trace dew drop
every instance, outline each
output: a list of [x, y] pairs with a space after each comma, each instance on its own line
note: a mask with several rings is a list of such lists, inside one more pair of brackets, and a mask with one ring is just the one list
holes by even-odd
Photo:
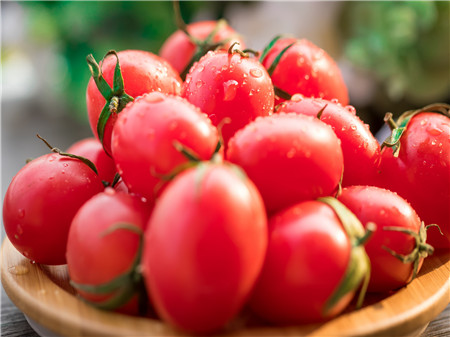
[[356, 125], [352, 124], [350, 127], [350, 129], [354, 131], [358, 129], [357, 128]]
[[224, 101], [229, 101], [234, 99], [236, 95], [238, 84], [239, 83], [235, 80], [230, 80], [223, 83], [224, 91]]
[[331, 102], [335, 104], [338, 104], [339, 102], [340, 101], [336, 98], [331, 99]]
[[203, 86], [204, 82], [201, 80], [197, 80], [196, 84], [195, 84], [197, 88], [201, 88]]
[[432, 146], [436, 145], [436, 141], [434, 140], [432, 140], [431, 143], [431, 145], [434, 145]]
[[437, 127], [429, 127], [428, 129], [427, 127], [427, 131], [430, 135], [434, 136], [438, 136], [442, 134], [443, 130]]
[[12, 266], [8, 268], [8, 270], [11, 274], [18, 275], [23, 275], [28, 273], [29, 271], [28, 267], [23, 265], [15, 265], [17, 266]]
[[296, 149], [294, 148], [292, 148], [287, 152], [286, 157], [288, 158], [292, 158], [294, 157], [296, 153]]
[[302, 101], [304, 98], [305, 97], [301, 94], [297, 94], [299, 93], [295, 94], [291, 97], [291, 101], [296, 101], [294, 102]]
[[354, 114], [356, 114], [356, 110], [355, 107], [351, 105], [347, 105], [346, 107], [345, 105], [345, 109], [351, 113]]
[[252, 68], [249, 73], [250, 73], [251, 76], [255, 78], [259, 78], [262, 77], [263, 73], [260, 69], [256, 68]]
[[19, 219], [23, 219], [25, 216], [25, 210], [23, 209], [19, 209], [18, 212], [18, 217]]
[[152, 103], [158, 103], [163, 101], [165, 97], [164, 94], [156, 92], [155, 92], [151, 94], [146, 96], [146, 101]]
[[106, 189], [105, 187], [104, 193], [107, 195], [111, 196], [115, 194], [116, 193], [115, 189], [111, 187], [107, 187]]
[[70, 165], [67, 163], [63, 163], [64, 168], [65, 167], [68, 167]]
[[310, 78], [310, 76], [308, 74], [304, 76], [304, 79], [308, 81]]
[[203, 64], [200, 64], [198, 65], [196, 70], [199, 72], [202, 72], [204, 69], [205, 68]]
[[427, 124], [427, 119], [423, 119], [422, 121], [421, 119], [420, 125], [423, 126]]

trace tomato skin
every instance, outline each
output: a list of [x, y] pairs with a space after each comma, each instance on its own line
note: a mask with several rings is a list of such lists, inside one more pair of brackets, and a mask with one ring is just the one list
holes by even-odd
[[203, 164], [203, 168], [193, 168], [183, 172], [174, 179], [160, 197], [151, 216], [145, 238], [145, 248], [142, 267], [148, 290], [158, 313], [166, 321], [180, 329], [192, 333], [211, 333], [219, 330], [236, 315], [246, 301], [262, 267], [267, 244], [267, 220], [262, 200], [257, 190], [249, 180], [244, 180], [226, 165], [210, 164]]
[[98, 173], [100, 179], [105, 182], [112, 183], [116, 174], [116, 169], [115, 164], [112, 158], [106, 154], [104, 150], [102, 145], [99, 140], [93, 137], [89, 137], [78, 141], [69, 147], [66, 152], [72, 154], [83, 157], [88, 159], [96, 166]]
[[[415, 239], [411, 235], [385, 230], [384, 228], [390, 226], [409, 229], [418, 234], [421, 223], [420, 218], [408, 202], [395, 193], [388, 190], [372, 186], [352, 186], [343, 189], [338, 199], [353, 212], [365, 227], [371, 221], [378, 227], [364, 246], [371, 262], [371, 276], [368, 291], [375, 292], [387, 292], [405, 286], [411, 279], [413, 272], [413, 263], [403, 263], [383, 248], [385, 246], [402, 255], [407, 255], [412, 252], [415, 246]], [[420, 266], [424, 260], [420, 260]]]
[[[139, 50], [124, 50], [117, 53], [119, 60], [124, 83], [124, 88], [126, 93], [134, 98], [149, 92], [158, 91], [170, 94], [179, 94], [181, 89], [181, 80], [178, 74], [168, 62], [153, 53]], [[98, 120], [106, 101], [98, 89], [92, 77], [91, 77], [88, 84], [86, 93], [87, 111], [91, 128], [94, 135], [98, 140], [97, 126]], [[103, 76], [108, 84], [112, 87], [113, 83], [114, 72], [117, 60], [115, 56], [109, 55], [100, 64]], [[113, 127], [117, 118], [117, 114], [113, 113], [107, 123], [105, 129], [103, 143], [106, 153], [111, 154], [111, 136]]]
[[[184, 69], [188, 66], [196, 50], [196, 46], [188, 37], [185, 33], [180, 30], [178, 30], [169, 36], [162, 46], [159, 52], [160, 56], [169, 62], [178, 73], [182, 73]], [[216, 43], [229, 39], [220, 49], [226, 50], [235, 42], [239, 42], [241, 48], [246, 48], [240, 36], [227, 23], [222, 28], [218, 30], [211, 42]], [[187, 29], [190, 35], [203, 41], [215, 28], [219, 21], [208, 20], [206, 21], [201, 21], [188, 24]]]
[[249, 177], [258, 188], [264, 200], [266, 208], [269, 214], [304, 200], [314, 199], [323, 196], [332, 195], [338, 185], [343, 170], [343, 157], [340, 142], [330, 127], [316, 118], [304, 115], [279, 113], [266, 117], [259, 118], [242, 129], [230, 140], [229, 147], [226, 156], [228, 160], [242, 167]]
[[[344, 106], [349, 103], [348, 90], [336, 62], [322, 49], [305, 39], [298, 40], [294, 38], [280, 38], [275, 44], [262, 62], [262, 63], [268, 70], [274, 60], [281, 51], [290, 44], [294, 43], [283, 55], [271, 76], [274, 85], [279, 88], [292, 95], [299, 93], [307, 97], [312, 97], [321, 98], [329, 100], [336, 99]], [[275, 106], [284, 101], [284, 99], [276, 98]]]
[[[113, 230], [114, 226], [122, 224], [128, 224], [144, 231], [151, 211], [151, 204], [134, 195], [118, 192], [109, 187], [104, 192], [98, 194], [86, 202], [75, 215], [70, 228], [67, 247], [67, 261], [69, 274], [72, 281], [80, 284], [99, 285], [109, 282], [130, 269], [138, 251], [139, 243], [139, 235], [131, 230], [123, 229]], [[95, 301], [103, 300], [111, 295], [94, 295], [78, 290], [78, 294], [88, 300]], [[138, 314], [138, 308], [135, 300], [132, 305], [127, 305], [117, 310], [130, 314]]]
[[361, 185], [367, 185], [372, 184], [375, 178], [380, 156], [380, 145], [370, 131], [369, 126], [362, 121], [356, 114], [356, 110], [351, 106], [344, 107], [337, 103], [322, 99], [314, 98], [308, 98], [301, 95], [295, 95], [291, 100], [283, 102], [276, 111], [279, 112], [294, 112], [300, 114], [315, 116], [323, 109], [320, 120], [331, 126], [336, 135], [340, 140], [344, 158], [344, 170], [342, 186]]
[[207, 52], [191, 69], [182, 88], [182, 96], [198, 107], [209, 116], [216, 127], [226, 118], [230, 118], [231, 122], [224, 125], [221, 130], [226, 149], [228, 141], [234, 133], [259, 116], [266, 116], [272, 113], [274, 102], [274, 94], [271, 80], [265, 69], [256, 59], [244, 57], [237, 53], [229, 53], [225, 51]]
[[209, 160], [212, 156], [219, 140], [217, 131], [208, 118], [199, 109], [180, 97], [153, 92], [145, 95], [131, 103], [120, 113], [113, 134], [112, 153], [119, 173], [130, 191], [152, 200], [158, 195], [156, 188], [162, 181], [161, 175], [166, 175], [172, 173], [174, 169], [188, 162], [182, 153], [175, 148], [174, 144], [176, 140], [192, 151], [202, 160]]
[[354, 291], [344, 296], [328, 313], [324, 313], [324, 306], [338, 286], [346, 271], [350, 260], [351, 243], [334, 211], [327, 205], [318, 201], [304, 201], [281, 211], [269, 218], [269, 240], [265, 263], [249, 302], [252, 310], [259, 316], [272, 323], [283, 325], [292, 324], [301, 324], [322, 321], [338, 314], [344, 310], [354, 296]]
[[450, 214], [449, 210], [450, 204], [450, 118], [436, 113], [423, 112], [413, 117], [408, 124], [405, 131], [400, 139], [400, 149], [398, 157], [394, 157], [391, 148], [385, 147], [382, 151], [378, 179], [375, 185], [395, 191], [409, 202], [416, 211], [425, 224], [438, 224], [444, 236], [435, 228], [430, 228], [427, 241], [435, 248], [450, 249]]
[[41, 156], [26, 164], [15, 176], [8, 187], [3, 204], [3, 220], [6, 233], [10, 241], [19, 252], [29, 259], [38, 263], [52, 265], [66, 264], [65, 256], [68, 232], [73, 217], [79, 208], [90, 198], [104, 189], [103, 184], [93, 170], [79, 160], [66, 157], [54, 153]]

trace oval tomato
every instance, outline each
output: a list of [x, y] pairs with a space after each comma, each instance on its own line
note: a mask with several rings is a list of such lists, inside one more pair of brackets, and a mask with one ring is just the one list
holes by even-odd
[[317, 118], [293, 113], [289, 114], [280, 113], [257, 119], [239, 131], [230, 141], [228, 150], [226, 155], [228, 160], [242, 167], [258, 188], [263, 198], [268, 212], [274, 212], [304, 200], [312, 199], [333, 194], [336, 190], [342, 173], [343, 165], [343, 155], [339, 140], [331, 128]]
[[277, 108], [276, 112], [292, 112], [314, 116], [317, 116], [320, 111], [320, 120], [331, 126], [333, 130], [341, 142], [344, 161], [344, 170], [342, 182], [342, 186], [359, 185], [367, 185], [372, 184], [375, 178], [380, 155], [380, 145], [370, 131], [369, 126], [362, 121], [356, 114], [355, 108], [351, 106], [342, 107], [339, 103], [332, 102], [324, 99], [310, 98], [297, 94], [292, 97], [292, 99], [284, 102]]
[[[271, 68], [275, 60], [284, 49], [287, 48], [279, 60], [278, 64], [270, 71], [273, 85], [289, 95], [293, 95], [298, 93], [308, 97], [312, 97], [321, 98], [329, 100], [336, 99], [344, 106], [349, 103], [348, 90], [338, 66], [334, 60], [322, 49], [305, 39], [285, 38], [281, 37], [272, 44], [268, 44], [271, 48], [261, 55], [261, 61], [267, 70]], [[278, 95], [275, 105], [277, 105], [286, 99]]]
[[[107, 82], [105, 86], [109, 85], [109, 96], [104, 92], [99, 91], [97, 84], [93, 77], [89, 80], [86, 93], [87, 111], [90, 125], [93, 132], [97, 139], [100, 139], [107, 153], [111, 155], [111, 136], [113, 127], [119, 113], [128, 102], [133, 99], [146, 93], [156, 91], [172, 94], [179, 94], [181, 89], [181, 80], [178, 74], [167, 61], [152, 53], [139, 50], [126, 50], [117, 52], [117, 57], [114, 55], [109, 55], [100, 62], [99, 76]], [[108, 110], [111, 114], [99, 136], [98, 125], [103, 109]], [[121, 77], [115, 75], [118, 57], [120, 64]], [[95, 64], [93, 65], [91, 60], [90, 66], [95, 68]], [[106, 100], [104, 95], [108, 97], [108, 103]], [[111, 102], [115, 101], [115, 107]]]
[[87, 165], [80, 160], [60, 155], [56, 153], [50, 153], [37, 158], [26, 164], [14, 177], [9, 185], [3, 201], [3, 222], [7, 236], [16, 249], [26, 257], [37, 263], [52, 265], [65, 264], [66, 260], [65, 254], [68, 234], [71, 222], [78, 209], [90, 198], [104, 189], [102, 182], [94, 171]]
[[149, 199], [153, 200], [158, 193], [158, 189], [173, 172], [189, 161], [176, 146], [180, 145], [191, 152], [200, 160], [207, 160], [211, 158], [219, 141], [218, 132], [209, 119], [196, 107], [180, 97], [154, 92], [143, 96], [128, 105], [120, 114], [112, 135], [112, 152], [118, 171], [130, 192], [136, 193]]
[[[86, 202], [78, 211], [73, 219], [69, 232], [67, 248], [67, 262], [70, 279], [78, 294], [90, 303], [100, 308], [119, 311], [131, 314], [139, 314], [137, 295], [146, 296], [146, 294], [139, 294], [142, 281], [138, 268], [142, 248], [142, 237], [150, 214], [151, 206], [136, 196], [116, 191], [108, 186], [104, 192], [98, 194]], [[100, 290], [108, 285], [109, 289], [102, 291]], [[122, 277], [121, 281], [116, 281], [118, 277]]]
[[194, 333], [207, 333], [216, 332], [235, 316], [245, 303], [260, 271], [263, 263], [267, 242], [267, 221], [263, 203], [257, 190], [239, 169], [226, 165], [203, 163], [196, 167], [183, 172], [174, 179], [160, 197], [151, 216], [145, 238], [145, 246], [142, 266], [148, 290], [157, 311], [164, 320], [180, 329]]
[[106, 154], [101, 143], [95, 138], [91, 137], [80, 140], [73, 144], [68, 148], [66, 152], [72, 154], [83, 157], [88, 159], [96, 166], [98, 173], [100, 179], [105, 182], [111, 184], [114, 180], [117, 171], [116, 170], [115, 164], [112, 158]]
[[[407, 284], [420, 269], [424, 258], [433, 251], [431, 246], [424, 245], [426, 238], [425, 229], [421, 230], [421, 222], [417, 214], [408, 202], [395, 193], [387, 190], [371, 186], [352, 186], [344, 189], [337, 199], [350, 209], [365, 227], [369, 223], [373, 223], [377, 226], [372, 236], [364, 246], [371, 262], [371, 276], [368, 291], [379, 292], [386, 292], [397, 289]], [[405, 257], [410, 255], [411, 261], [403, 261], [392, 254], [394, 253]], [[403, 230], [411, 231], [410, 235]]]
[[[191, 23], [186, 26], [187, 31], [191, 37], [190, 39], [187, 34], [181, 30], [178, 30], [168, 37], [163, 44], [158, 54], [165, 59], [181, 74], [186, 73], [193, 64], [196, 61], [210, 50], [219, 49], [227, 50], [233, 43], [238, 42], [241, 46], [245, 46], [240, 36], [230, 27], [226, 21], [222, 20], [215, 21], [210, 20]], [[194, 43], [193, 38], [198, 43]]]
[[208, 53], [197, 62], [191, 69], [183, 85], [182, 94], [187, 100], [198, 107], [209, 116], [215, 126], [219, 126], [223, 121], [230, 120], [228, 124], [223, 125], [221, 132], [226, 149], [229, 140], [235, 132], [259, 116], [266, 116], [272, 113], [274, 101], [274, 94], [271, 80], [264, 67], [255, 59], [243, 56], [236, 52], [217, 51]]
[[436, 229], [430, 229], [428, 238], [428, 242], [436, 248], [450, 249], [450, 118], [439, 113], [427, 112], [432, 109], [424, 109], [423, 112], [414, 115], [409, 121], [398, 142], [399, 146], [398, 154], [394, 155], [391, 147], [383, 147], [380, 165], [378, 185], [396, 192], [408, 201], [427, 225], [436, 224], [440, 227], [442, 234]]
[[[304, 201], [281, 211], [269, 218], [269, 242], [265, 262], [250, 300], [250, 307], [259, 316], [270, 322], [277, 324], [302, 324], [323, 321], [339, 314], [348, 306], [369, 268], [369, 264], [362, 247], [357, 248], [360, 252], [353, 251], [351, 239], [344, 228], [339, 217], [329, 205], [319, 201]], [[342, 288], [348, 286], [347, 290], [342, 292]], [[359, 259], [361, 253], [363, 258]]]

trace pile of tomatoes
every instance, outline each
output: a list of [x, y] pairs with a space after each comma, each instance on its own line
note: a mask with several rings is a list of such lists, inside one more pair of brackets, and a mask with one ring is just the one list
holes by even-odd
[[395, 122], [389, 114], [386, 119], [394, 132], [381, 146], [350, 104], [346, 87], [335, 61], [323, 50], [306, 40], [277, 36], [260, 52], [245, 49], [241, 37], [223, 21], [204, 21], [187, 25], [168, 38], [158, 55], [143, 50], [110, 51], [99, 64], [91, 54], [87, 60], [92, 75], [86, 91], [87, 111], [94, 137], [81, 140], [63, 152], [49, 144], [51, 152], [27, 163], [13, 179], [4, 198], [3, 217], [6, 235], [19, 252], [37, 264], [67, 264], [71, 283], [83, 300], [102, 309], [162, 319], [175, 328], [192, 333], [213, 333], [223, 330], [245, 308], [267, 324], [291, 325], [318, 322], [337, 316], [354, 301], [359, 308], [367, 291], [389, 293], [406, 285], [419, 273], [423, 260], [436, 249], [450, 248], [450, 130], [449, 105], [436, 104], [404, 114]]

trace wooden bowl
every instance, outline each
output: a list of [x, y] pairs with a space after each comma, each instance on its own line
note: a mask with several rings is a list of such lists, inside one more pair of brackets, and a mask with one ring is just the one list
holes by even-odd
[[[99, 310], [88, 305], [76, 297], [74, 290], [70, 285], [66, 266], [46, 266], [32, 263], [18, 252], [6, 238], [2, 244], [1, 257], [1, 276], [3, 287], [10, 298], [21, 311], [33, 322], [61, 336], [183, 336], [182, 332], [176, 330], [159, 320], [139, 317], [133, 317]], [[220, 335], [227, 336], [408, 336], [419, 335], [431, 320], [438, 316], [450, 301], [450, 252], [438, 252], [426, 259], [418, 276], [412, 283], [389, 296], [369, 296], [364, 307], [358, 310], [350, 309], [336, 318], [321, 324], [286, 327], [274, 327], [255, 323], [244, 314], [231, 323]]]

